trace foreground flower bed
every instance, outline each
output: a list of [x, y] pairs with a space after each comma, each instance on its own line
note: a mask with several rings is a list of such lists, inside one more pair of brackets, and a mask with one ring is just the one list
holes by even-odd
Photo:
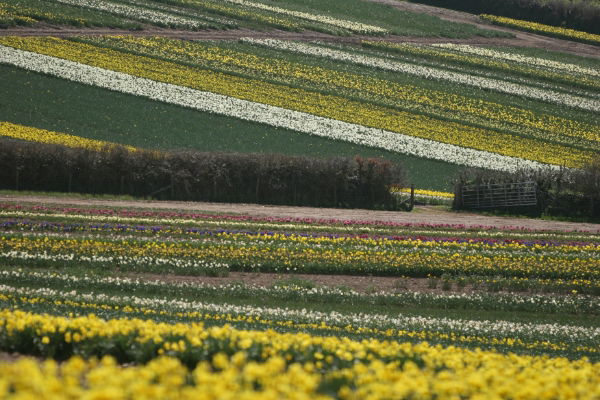
[[[0, 255], [0, 351], [20, 357], [14, 362], [0, 362], [0, 398], [54, 395], [58, 398], [105, 397], [139, 398], [354, 399], [417, 398], [421, 399], [490, 398], [500, 399], [593, 398], [599, 396], [600, 359], [597, 285], [600, 255], [597, 233], [518, 230], [488, 230], [478, 227], [396, 224], [373, 221], [353, 221], [257, 217], [133, 209], [108, 209], [0, 205]], [[513, 285], [556, 290], [564, 294], [502, 293], [419, 293], [397, 286], [394, 291], [361, 292], [342, 287], [308, 287], [300, 280], [281, 280], [268, 287], [231, 282], [219, 287], [188, 276], [197, 274], [224, 275], [235, 269], [252, 271], [366, 273], [394, 274], [399, 283], [409, 274], [427, 275], [430, 282], [468, 282], [490, 285]], [[164, 275], [171, 271], [187, 276]], [[160, 275], [145, 276], [149, 270]]]
[[79, 294], [61, 292], [49, 289], [31, 290], [0, 286], [0, 307], [7, 306], [11, 308], [74, 315], [85, 315], [91, 312], [99, 314], [104, 318], [137, 317], [170, 323], [177, 322], [200, 322], [218, 326], [226, 323], [240, 329], [285, 332], [302, 332], [311, 334], [351, 338], [355, 340], [375, 339], [417, 343], [424, 340], [434, 344], [453, 345], [465, 348], [477, 348], [492, 349], [500, 353], [516, 352], [520, 354], [562, 356], [572, 359], [587, 357], [595, 361], [599, 359], [600, 349], [597, 345], [600, 329], [566, 325], [548, 324], [528, 324], [497, 321], [456, 320], [443, 318], [409, 317], [401, 314], [393, 317], [374, 313], [326, 313], [314, 311], [235, 305], [224, 303], [220, 304], [130, 296], [107, 295], [95, 292]]
[[[50, 361], [44, 363], [23, 359], [13, 364], [0, 363], [0, 394], [5, 397], [9, 394], [28, 395], [50, 390], [65, 398], [75, 398], [83, 394], [122, 393], [125, 398], [135, 398], [144, 392], [148, 398], [189, 398], [196, 396], [215, 398], [246, 396], [260, 398], [339, 398], [343, 399], [384, 398], [453, 398], [457, 396], [468, 398], [519, 398], [526, 399], [575, 397], [592, 399], [600, 395], [600, 364], [583, 360], [571, 361], [561, 358], [503, 355], [488, 351], [473, 351], [456, 348], [371, 340], [356, 341], [331, 337], [236, 330], [228, 326], [207, 328], [197, 324], [162, 324], [149, 321], [119, 319], [104, 321], [92, 316], [71, 319], [4, 310], [0, 314], [3, 321], [3, 343], [17, 337], [20, 344], [28, 344], [40, 354], [48, 355], [59, 348], [68, 349], [59, 355], [67, 361], [59, 366]], [[122, 367], [117, 362], [130, 362], [132, 358], [148, 364]], [[78, 356], [100, 356], [112, 354], [111, 358], [86, 361]]]
[[[560, 398], [572, 397], [592, 400], [598, 393], [593, 384], [599, 384], [592, 376], [598, 373], [598, 367], [547, 361], [534, 366], [533, 361], [520, 368], [509, 361], [488, 357], [484, 366], [474, 370], [450, 369], [438, 372], [431, 366], [420, 368], [416, 363], [408, 362], [399, 367], [397, 363], [386, 363], [378, 360], [323, 374], [316, 371], [312, 363], [286, 365], [286, 360], [275, 356], [263, 363], [247, 361], [242, 352], [230, 357], [220, 352], [210, 361], [202, 362], [190, 372], [175, 358], [160, 357], [143, 366], [121, 367], [110, 356], [99, 360], [86, 361], [76, 356], [59, 365], [52, 361], [42, 363], [25, 358], [13, 364], [0, 363], [0, 398], [47, 395], [51, 391], [55, 398], [74, 399], [85, 397], [96, 398], [111, 398], [115, 396], [126, 399], [190, 399], [194, 398], [213, 399], [233, 398], [254, 399], [365, 399], [407, 398], [432, 399], [448, 399], [456, 396], [506, 399], [511, 398], [534, 399], [544, 395]], [[543, 367], [554, 369], [552, 374], [544, 375]], [[494, 368], [504, 371], [500, 374], [494, 373]], [[519, 383], [518, 378], [527, 381], [525, 385]], [[552, 381], [560, 374], [560, 382]]]

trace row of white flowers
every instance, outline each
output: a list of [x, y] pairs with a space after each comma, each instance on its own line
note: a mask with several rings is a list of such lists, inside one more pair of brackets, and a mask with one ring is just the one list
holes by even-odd
[[544, 101], [595, 112], [600, 111], [600, 101], [549, 90], [522, 85], [505, 81], [444, 70], [426, 66], [418, 65], [370, 56], [309, 44], [273, 39], [260, 39], [244, 38], [245, 42], [298, 53], [308, 55], [327, 58], [412, 75], [428, 79], [446, 81], [509, 94]]
[[227, 2], [247, 7], [254, 8], [307, 20], [334, 26], [338, 27], [359, 33], [376, 33], [381, 34], [389, 32], [385, 29], [377, 26], [351, 21], [334, 18], [329, 16], [307, 13], [269, 5], [263, 3], [247, 1], [248, 0], [224, 0]]
[[585, 67], [574, 64], [561, 62], [553, 60], [535, 57], [531, 57], [518, 54], [505, 52], [491, 49], [463, 44], [444, 43], [432, 44], [431, 46], [450, 50], [461, 53], [477, 55], [494, 59], [510, 61], [531, 66], [540, 67], [571, 73], [600, 77], [600, 70]]
[[[11, 218], [46, 218], [80, 222], [85, 221], [100, 223], [122, 223], [175, 226], [179, 225], [213, 227], [226, 227], [230, 229], [241, 228], [257, 230], [277, 229], [299, 231], [305, 230], [347, 233], [384, 233], [389, 232], [390, 228], [382, 227], [347, 225], [333, 225], [337, 223], [344, 223], [348, 221], [331, 221], [331, 224], [311, 224], [280, 222], [256, 221], [238, 221], [229, 219], [199, 218], [169, 218], [141, 216], [137, 217], [77, 214], [12, 211], [0, 211], [0, 217]], [[553, 240], [586, 242], [596, 239], [593, 235], [574, 232], [555, 233], [534, 231], [534, 232], [519, 231], [517, 227], [506, 227], [513, 230], [476, 230], [465, 232], [466, 227], [455, 228], [449, 227], [445, 229], [420, 229], [417, 224], [406, 224], [406, 226], [395, 226], [393, 234], [400, 234], [407, 233], [413, 236], [425, 235], [438, 236], [442, 235], [462, 237], [493, 238], [501, 238], [505, 239], [515, 237], [534, 240]], [[355, 221], [358, 225], [362, 221]]]
[[314, 135], [426, 158], [440, 160], [456, 164], [512, 172], [522, 168], [561, 168], [537, 162], [453, 145], [363, 126], [269, 105], [155, 81], [58, 58], [16, 49], [0, 45], [0, 63], [12, 65], [21, 68], [54, 76], [73, 81], [194, 109], [237, 118]]
[[141, 7], [133, 5], [120, 4], [109, 1], [91, 0], [56, 0], [57, 2], [102, 11], [132, 19], [165, 25], [190, 28], [194, 29], [207, 28], [206, 22], [200, 21], [182, 16]]
[[55, 261], [105, 264], [114, 265], [172, 267], [193, 271], [213, 271], [216, 273], [225, 273], [230, 267], [226, 264], [208, 260], [198, 259], [160, 258], [147, 256], [141, 257], [90, 255], [69, 253], [57, 254], [51, 254], [44, 252], [31, 253], [24, 251], [9, 251], [0, 253], [0, 259], [15, 260]]
[[[483, 77], [502, 82], [510, 82], [523, 87], [529, 87], [552, 92], [561, 93], [566, 93], [570, 95], [588, 99], [600, 99], [600, 93], [596, 92], [593, 88], [584, 89], [573, 85], [566, 85], [560, 82], [540, 79], [541, 74], [548, 72], [568, 77], [575, 82], [588, 86], [592, 85], [597, 86], [596, 77], [558, 70], [530, 65], [525, 66], [505, 60], [500, 61], [509, 69], [514, 68], [518, 66], [536, 70], [537, 74], [528, 76], [520, 75], [507, 75], [504, 70], [494, 70], [480, 68], [479, 65], [462, 65], [454, 63], [449, 64], [443, 60], [449, 49], [434, 48], [427, 45], [419, 45], [409, 44], [406, 46], [421, 48], [429, 48], [438, 53], [439, 60], [433, 61], [418, 61], [426, 65], [442, 70], [448, 70], [466, 75], [471, 75]], [[464, 54], [457, 52], [451, 51], [451, 53], [457, 53], [469, 58], [473, 61], [477, 62], [481, 60], [482, 56], [471, 54]], [[415, 63], [413, 58], [400, 56], [400, 60], [410, 63]], [[399, 55], [393, 54], [387, 54], [391, 58], [398, 58]]]
[[246, 305], [221, 304], [186, 300], [149, 297], [110, 295], [98, 292], [79, 293], [75, 290], [63, 291], [47, 288], [28, 288], [0, 285], [0, 292], [12, 294], [16, 296], [45, 297], [90, 302], [97, 304], [105, 303], [148, 308], [158, 310], [168, 310], [174, 312], [190, 312], [238, 315], [270, 320], [317, 324], [323, 322], [329, 325], [342, 327], [351, 326], [356, 328], [363, 327], [412, 331], [451, 332], [459, 335], [518, 338], [528, 340], [558, 340], [570, 342], [577, 341], [593, 342], [600, 339], [600, 328], [569, 325], [553, 324], [522, 323], [507, 321], [472, 320], [399, 315], [395, 316], [380, 314], [325, 312], [303, 309], [299, 310], [295, 309]]
[[[405, 43], [393, 49], [409, 49], [408, 54], [387, 53], [386, 57], [392, 59], [410, 63], [417, 62], [412, 55], [415, 50], [418, 56], [420, 50], [430, 50], [436, 56], [436, 60], [418, 60], [422, 65], [431, 66], [438, 69], [458, 72], [464, 75], [474, 75], [501, 81], [508, 81], [523, 86], [527, 86], [567, 93], [586, 98], [600, 98], [600, 93], [595, 92], [591, 89], [582, 89], [571, 85], [567, 87], [563, 84], [541, 79], [539, 74], [550, 73], [565, 75], [565, 71], [528, 64], [522, 65], [506, 60], [502, 60], [503, 67], [499, 70], [482, 69], [479, 64], [486, 57], [474, 54], [464, 53], [446, 48], [441, 48], [435, 44], [431, 45]], [[504, 70], [514, 68], [515, 66], [524, 67], [529, 70], [537, 71], [533, 76], [515, 76], [506, 74]], [[595, 84], [595, 77], [581, 75], [571, 72], [566, 74], [573, 80], [586, 85]], [[471, 61], [470, 65], [451, 63], [446, 62], [448, 54], [459, 54]], [[340, 50], [345, 48], [339, 45]]]

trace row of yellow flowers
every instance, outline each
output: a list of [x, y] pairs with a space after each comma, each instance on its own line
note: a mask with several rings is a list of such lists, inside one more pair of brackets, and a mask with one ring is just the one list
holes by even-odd
[[[56, 144], [76, 148], [84, 148], [97, 151], [116, 146], [122, 146], [120, 145], [110, 142], [85, 138], [60, 132], [56, 132], [37, 128], [13, 123], [0, 121], [0, 136], [27, 141], [50, 144]], [[123, 146], [125, 148], [130, 151], [136, 151], [136, 148], [129, 146]]]
[[[64, 254], [80, 262], [86, 261], [102, 263], [109, 266], [126, 262], [118, 257], [138, 258], [142, 264], [154, 265], [153, 257], [160, 259], [172, 259], [175, 264], [183, 260], [209, 260], [253, 271], [283, 271], [292, 269], [308, 273], [369, 273], [400, 276], [405, 275], [414, 276], [439, 275], [446, 273], [456, 275], [460, 274], [571, 279], [597, 279], [600, 275], [599, 261], [594, 257], [564, 257], [556, 253], [535, 255], [512, 255], [503, 251], [480, 254], [475, 247], [472, 251], [416, 248], [412, 251], [400, 251], [396, 248], [365, 248], [345, 246], [343, 242], [336, 246], [297, 245], [286, 237], [275, 240], [269, 237], [258, 237], [254, 240], [233, 235], [222, 235], [221, 238], [231, 238], [223, 243], [208, 241], [195, 244], [187, 243], [167, 243], [160, 241], [113, 241], [61, 239], [40, 239], [21, 237], [3, 238], [0, 248], [4, 259], [23, 259], [22, 254], [28, 254], [23, 260], [64, 263]], [[189, 273], [194, 274], [193, 267], [187, 267]], [[187, 269], [182, 267], [181, 274]], [[264, 244], [265, 239], [271, 243]]]
[[[283, 329], [298, 332], [318, 331], [322, 334], [341, 336], [355, 335], [365, 337], [378, 337], [386, 340], [419, 342], [424, 341], [449, 344], [464, 347], [486, 346], [488, 348], [508, 348], [512, 350], [524, 350], [541, 352], [556, 351], [565, 351], [582, 353], [588, 355], [600, 352], [600, 348], [580, 344], [554, 340], [524, 340], [518, 337], [491, 337], [482, 335], [458, 333], [448, 330], [441, 329], [437, 331], [425, 329], [416, 330], [389, 328], [385, 329], [376, 327], [347, 325], [342, 327], [329, 324], [323, 321], [319, 322], [298, 322], [290, 320], [275, 320], [253, 315], [189, 311], [173, 311], [126, 305], [126, 306], [101, 302], [85, 302], [66, 299], [53, 299], [42, 297], [29, 297], [21, 294], [17, 297], [11, 294], [0, 293], [0, 301], [10, 301], [21, 306], [30, 304], [39, 307], [50, 306], [57, 310], [61, 307], [86, 313], [99, 313], [109, 311], [118, 312], [124, 315], [132, 314], [139, 315], [149, 318], [172, 318], [196, 321], [213, 322], [220, 324], [241, 324], [245, 326], [260, 325], [262, 329]], [[94, 339], [79, 331], [75, 333], [66, 333], [57, 340], [64, 340], [68, 343]], [[169, 353], [173, 346], [171, 342], [166, 342], [156, 351], [161, 355], [168, 353], [172, 355], [181, 355], [174, 352]], [[57, 336], [41, 331], [36, 331], [38, 335], [48, 336], [47, 342], [56, 341]], [[180, 346], [184, 352], [186, 346]]]
[[[138, 251], [155, 251], [162, 255], [168, 255], [193, 256], [195, 251], [203, 246], [216, 246], [233, 247], [255, 245], [261, 247], [278, 246], [289, 249], [297, 249], [309, 251], [310, 248], [328, 250], [333, 250], [337, 252], [352, 251], [358, 248], [365, 252], [390, 252], [399, 253], [403, 249], [427, 251], [432, 252], [438, 251], [449, 256], [456, 257], [452, 252], [465, 252], [469, 254], [480, 252], [492, 254], [496, 253], [520, 255], [542, 255], [548, 258], [568, 257], [574, 262], [586, 260], [592, 261], [600, 255], [600, 245], [593, 243], [577, 245], [563, 244], [528, 244], [517, 241], [510, 242], [498, 241], [488, 242], [465, 240], [460, 238], [437, 241], [417, 238], [405, 238], [338, 236], [322, 235], [310, 236], [285, 232], [276, 233], [272, 232], [264, 233], [209, 232], [205, 235], [198, 235], [205, 240], [201, 242], [164, 241], [160, 240], [144, 240], [141, 236], [137, 239], [128, 238], [122, 239], [118, 236], [111, 236], [111, 229], [103, 231], [108, 234], [103, 238], [67, 238], [60, 235], [52, 237], [2, 236], [1, 248], [22, 251], [73, 251], [77, 250], [94, 254], [106, 253], [135, 252], [138, 247], [146, 249]], [[178, 229], [164, 229], [165, 234], [175, 233]]]
[[501, 154], [548, 163], [576, 167], [581, 166], [591, 159], [595, 152], [573, 149], [560, 145], [439, 120], [429, 117], [350, 100], [337, 96], [327, 95], [234, 76], [213, 71], [187, 67], [179, 64], [128, 54], [84, 44], [49, 38], [26, 38], [7, 37], [0, 39], [0, 43], [25, 50], [37, 52], [164, 82], [222, 94], [248, 100], [296, 110], [353, 123], [402, 133], [410, 135]]
[[[414, 191], [415, 195], [418, 195], [432, 197], [440, 197], [448, 199], [453, 199], [455, 194], [448, 192], [439, 191], [420, 189], [415, 189]], [[411, 188], [401, 188], [396, 186], [392, 186], [389, 190], [393, 193], [411, 193]]]
[[493, 23], [542, 34], [547, 34], [564, 38], [590, 42], [594, 44], [600, 44], [600, 35], [579, 31], [571, 29], [553, 26], [543, 24], [529, 21], [521, 20], [498, 16], [487, 14], [482, 14], [480, 17]]
[[318, 337], [302, 333], [284, 334], [271, 331], [239, 331], [228, 326], [205, 328], [199, 324], [167, 324], [148, 321], [122, 319], [105, 321], [94, 317], [66, 318], [5, 310], [0, 313], [5, 334], [39, 339], [39, 349], [52, 346], [52, 341], [70, 334], [80, 333], [79, 342], [87, 339], [102, 340], [119, 336], [129, 337], [129, 344], [160, 344], [167, 354], [186, 352], [197, 355], [182, 362], [174, 358], [154, 357], [144, 366], [121, 367], [113, 358], [85, 360], [79, 357], [72, 358], [60, 366], [51, 361], [41, 362], [25, 358], [11, 364], [5, 362], [0, 364], [0, 398], [30, 398], [51, 393], [60, 398], [107, 398], [202, 398], [279, 399], [284, 398], [307, 399], [332, 398], [349, 399], [420, 398], [524, 399], [565, 398], [595, 399], [600, 395], [600, 364], [585, 360], [571, 361], [561, 358], [502, 355], [492, 351], [466, 350], [457, 348], [373, 340], [356, 341], [332, 337]]
[[600, 132], [597, 126], [549, 115], [541, 114], [519, 108], [411, 85], [406, 85], [353, 73], [332, 70], [316, 66], [309, 66], [276, 58], [270, 58], [196, 42], [190, 42], [161, 38], [101, 37], [81, 40], [105, 46], [109, 46], [159, 57], [165, 57], [171, 60], [196, 64], [211, 68], [237, 71], [241, 73], [260, 74], [268, 79], [277, 79], [296, 84], [308, 82], [315, 88], [326, 87], [346, 91], [351, 96], [360, 96], [370, 100], [387, 102], [391, 105], [455, 119], [457, 111], [463, 121], [491, 128], [526, 134], [569, 144], [597, 145], [600, 140]]

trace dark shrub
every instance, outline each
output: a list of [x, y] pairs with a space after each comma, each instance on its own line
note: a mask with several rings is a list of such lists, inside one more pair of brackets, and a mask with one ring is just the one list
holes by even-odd
[[107, 147], [101, 151], [68, 148], [60, 146], [0, 139], [0, 189], [8, 189], [113, 194], [123, 194], [161, 199], [197, 201], [242, 202], [330, 207], [382, 208], [393, 209], [395, 205], [388, 188], [391, 184], [406, 185], [403, 167], [378, 159], [349, 158], [337, 157], [328, 159], [272, 154], [247, 154], [204, 152], [186, 150], [160, 153], [142, 150], [133, 152], [118, 146]]

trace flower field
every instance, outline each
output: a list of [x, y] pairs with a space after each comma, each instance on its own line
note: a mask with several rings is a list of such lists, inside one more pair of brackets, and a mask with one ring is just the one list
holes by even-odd
[[[360, 342], [333, 338], [321, 338], [303, 334], [282, 334], [274, 332], [239, 331], [228, 327], [207, 328], [198, 324], [159, 324], [148, 321], [116, 319], [104, 321], [88, 317], [68, 319], [16, 312], [5, 312], [2, 318], [6, 330], [18, 336], [21, 331], [14, 323], [15, 318], [21, 318], [23, 329], [38, 327], [41, 351], [65, 343], [75, 350], [85, 346], [94, 354], [92, 343], [113, 342], [118, 337], [129, 338], [121, 341], [124, 349], [140, 351], [149, 355], [166, 354], [170, 356], [157, 358], [145, 366], [124, 370], [126, 379], [118, 378], [108, 384], [112, 390], [122, 390], [141, 373], [148, 379], [132, 386], [132, 397], [140, 390], [152, 390], [156, 396], [172, 389], [184, 395], [207, 395], [213, 398], [244, 393], [280, 397], [331, 398], [328, 392], [340, 398], [361, 398], [366, 395], [376, 398], [418, 396], [445, 398], [457, 392], [464, 396], [493, 395], [500, 397], [517, 389], [515, 383], [524, 378], [533, 386], [523, 391], [522, 396], [539, 395], [532, 388], [546, 386], [544, 392], [558, 397], [570, 388], [577, 397], [589, 395], [594, 398], [597, 387], [597, 367], [584, 361], [575, 362], [547, 359], [541, 362], [533, 357], [505, 357], [492, 353], [467, 351], [454, 348], [443, 349], [426, 345], [397, 344], [373, 340]], [[74, 384], [84, 376], [93, 386], [93, 380], [118, 369], [113, 358], [105, 358], [99, 363], [88, 364], [76, 356], [63, 366]], [[56, 366], [39, 373], [41, 380], [56, 378]], [[192, 363], [202, 360], [191, 373], [176, 358]], [[17, 380], [20, 364], [15, 364], [15, 372], [3, 376]], [[26, 392], [34, 388], [25, 382], [14, 382]], [[193, 385], [185, 384], [188, 373], [192, 378]], [[552, 369], [557, 375], [544, 373], [544, 369]], [[153, 389], [152, 380], [158, 378], [159, 384]], [[76, 385], [75, 394], [83, 390]], [[61, 334], [52, 333], [60, 328]], [[559, 374], [563, 376], [557, 384]]]
[[[51, 393], [59, 398], [79, 398], [83, 396], [170, 398], [202, 397], [287, 398], [452, 398], [457, 395], [467, 398], [541, 398], [597, 398], [600, 357], [598, 315], [600, 308], [600, 232], [537, 231], [514, 227], [454, 226], [326, 219], [267, 218], [233, 214], [187, 213], [165, 210], [0, 204], [0, 352], [20, 354], [14, 362], [0, 361], [0, 397], [29, 396]], [[396, 290], [365, 290], [342, 287], [307, 285], [307, 281], [289, 279], [262, 286], [229, 278], [240, 271], [276, 271], [281, 276], [343, 274], [386, 276], [397, 281]], [[410, 285], [419, 280], [428, 283], [429, 290], [412, 290]], [[222, 284], [211, 283], [209, 279], [226, 279]]]
[[[594, 52], [599, 35], [484, 14], [476, 16], [408, 2], [377, 0], [0, 0], [0, 145], [3, 149], [0, 203], [0, 399], [371, 399], [503, 400], [600, 399], [600, 230], [599, 225], [548, 221], [501, 226], [501, 217], [465, 216], [463, 225], [445, 212], [453, 200], [453, 181], [470, 174], [538, 173], [567, 180], [597, 160], [600, 149], [600, 60]], [[276, 209], [195, 203], [153, 204], [129, 199], [48, 199], [47, 204], [13, 194], [14, 188], [110, 193], [120, 193], [191, 201], [246, 201], [264, 204], [307, 204], [319, 206], [362, 207], [370, 203], [374, 209], [315, 214], [349, 219], [272, 215], [314, 215], [285, 206]], [[568, 185], [539, 179], [540, 193], [560, 192]], [[578, 199], [580, 186], [594, 211], [595, 197], [587, 194], [588, 173], [582, 184], [564, 194]], [[401, 208], [428, 214], [404, 218], [384, 210]], [[404, 201], [412, 192], [417, 200], [415, 209]], [[558, 199], [546, 208], [563, 208]]]
[[249, 28], [265, 30], [276, 29], [291, 31], [309, 30], [344, 36], [358, 34], [377, 36], [385, 34], [416, 34], [421, 36], [470, 37], [475, 35], [493, 37], [507, 37], [505, 33], [476, 28], [472, 25], [449, 22], [427, 15], [401, 11], [378, 4], [356, 1], [327, 0], [307, 5], [265, 1], [235, 0], [218, 1], [214, 0], [114, 0], [108, 1], [86, 0], [60, 0], [49, 2], [42, 0], [1, 0], [0, 5], [0, 24], [10, 26], [20, 25], [33, 26], [44, 23], [91, 27], [107, 27], [132, 29], [173, 28], [188, 30]]
[[[161, 38], [137, 38], [125, 36], [113, 37], [79, 37], [68, 39], [2, 37], [2, 63], [9, 66], [197, 111], [325, 139], [443, 163], [504, 171], [514, 171], [523, 167], [578, 168], [590, 161], [599, 148], [600, 132], [598, 114], [600, 107], [596, 69], [577, 61], [566, 62], [465, 45], [442, 44], [426, 46], [367, 41], [356, 47], [266, 39], [243, 39], [237, 42], [192, 42]], [[419, 183], [423, 189], [441, 189], [437, 184]], [[105, 141], [135, 145], [108, 136]]]

